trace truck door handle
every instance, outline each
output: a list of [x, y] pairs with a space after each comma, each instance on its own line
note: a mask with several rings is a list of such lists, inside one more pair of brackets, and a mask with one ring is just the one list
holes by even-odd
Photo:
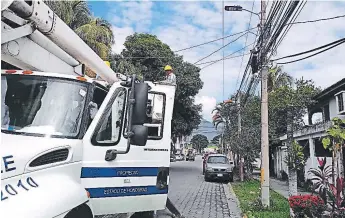
[[111, 161], [116, 159], [117, 155], [117, 154], [115, 149], [110, 149], [106, 151], [105, 158], [106, 161]]

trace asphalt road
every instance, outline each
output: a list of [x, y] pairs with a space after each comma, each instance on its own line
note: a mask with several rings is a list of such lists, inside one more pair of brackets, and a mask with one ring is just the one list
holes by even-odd
[[[205, 182], [202, 173], [202, 158], [198, 155], [195, 161], [180, 161], [171, 163], [170, 171], [169, 192], [169, 198], [183, 215], [187, 218], [237, 218], [241, 217], [235, 198], [229, 190], [228, 185], [220, 182]], [[171, 217], [170, 213], [166, 210], [157, 212], [158, 218], [167, 218]]]

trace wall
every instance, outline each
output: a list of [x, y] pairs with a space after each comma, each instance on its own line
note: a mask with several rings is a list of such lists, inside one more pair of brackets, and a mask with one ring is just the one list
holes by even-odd
[[340, 115], [338, 114], [338, 110], [336, 102], [336, 97], [334, 97], [329, 101], [330, 113], [330, 117], [331, 119], [335, 117], [339, 117], [341, 119], [345, 119], [345, 115]]

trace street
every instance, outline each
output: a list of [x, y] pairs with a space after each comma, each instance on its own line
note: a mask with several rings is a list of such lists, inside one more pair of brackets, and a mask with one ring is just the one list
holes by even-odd
[[[182, 214], [187, 218], [233, 218], [241, 217], [236, 201], [233, 196], [229, 191], [228, 185], [220, 182], [205, 182], [202, 173], [202, 160], [201, 156], [197, 156], [195, 161], [180, 161], [171, 163], [170, 172], [169, 194], [169, 198]], [[166, 210], [157, 212], [158, 218], [166, 218], [171, 217], [169, 212]]]

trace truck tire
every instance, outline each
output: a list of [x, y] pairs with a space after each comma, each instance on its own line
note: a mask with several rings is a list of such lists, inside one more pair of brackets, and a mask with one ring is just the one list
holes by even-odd
[[84, 204], [82, 204], [75, 208], [70, 211], [64, 218], [93, 218], [93, 215], [91, 210], [88, 205]]
[[142, 212], [137, 212], [130, 217], [132, 218], [154, 218], [154, 211], [146, 211]]

